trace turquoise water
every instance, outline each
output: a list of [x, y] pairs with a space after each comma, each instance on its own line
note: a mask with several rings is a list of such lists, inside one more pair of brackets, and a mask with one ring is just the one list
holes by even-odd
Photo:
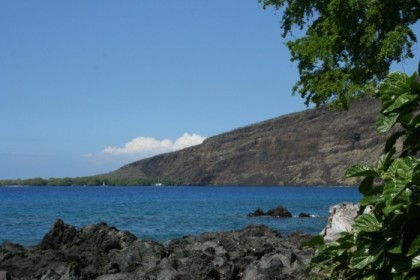
[[[285, 234], [295, 231], [301, 231], [312, 234], [318, 233], [324, 226], [327, 219], [329, 206], [341, 202], [356, 202], [361, 198], [356, 188], [321, 187], [0, 187], [0, 242], [7, 240], [25, 245], [33, 245], [39, 242], [48, 231], [55, 219], [60, 218], [65, 222], [79, 227], [103, 221], [122, 230], [128, 230], [140, 238], [164, 242], [190, 234], [195, 235], [205, 232], [215, 231], [236, 230], [250, 224], [265, 224]], [[259, 218], [250, 218], [246, 215], [259, 207], [266, 211], [280, 204], [284, 206], [296, 217], [302, 211], [319, 217], [313, 218], [298, 218], [280, 219], [263, 217]]]

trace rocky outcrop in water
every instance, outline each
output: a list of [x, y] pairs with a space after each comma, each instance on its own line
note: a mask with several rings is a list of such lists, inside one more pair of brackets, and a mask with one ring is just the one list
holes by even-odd
[[266, 212], [264, 212], [261, 208], [257, 208], [253, 213], [250, 213], [246, 216], [251, 217], [256, 217], [265, 216], [283, 218], [287, 218], [292, 217], [292, 215], [289, 210], [281, 205], [278, 205], [276, 208], [270, 209]]
[[95, 279], [102, 280], [159, 279], [189, 279], [193, 280], [208, 279], [301, 279], [312, 254], [312, 249], [300, 248], [300, 244], [310, 238], [306, 234], [296, 233], [282, 237], [279, 233], [261, 225], [251, 225], [242, 230], [216, 233], [204, 233], [197, 237], [189, 236], [171, 241], [167, 246], [151, 241], [138, 239], [129, 232], [119, 230], [102, 223], [77, 229], [58, 219], [39, 245], [27, 248], [6, 241], [0, 248], [0, 275], [5, 279], [22, 280], [26, 279], [63, 280]]

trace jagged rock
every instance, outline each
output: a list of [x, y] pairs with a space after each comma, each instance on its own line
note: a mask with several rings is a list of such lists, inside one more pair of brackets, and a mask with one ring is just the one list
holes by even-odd
[[75, 227], [65, 224], [61, 219], [57, 219], [53, 224], [50, 230], [44, 237], [40, 245], [39, 246], [43, 249], [60, 249], [61, 246], [70, 242], [72, 242], [77, 233], [77, 231]]
[[252, 213], [250, 213], [246, 216], [251, 217], [267, 216], [276, 217], [283, 217], [281, 218], [288, 217], [292, 217], [292, 215], [289, 211], [289, 210], [284, 207], [280, 205], [279, 204], [276, 208], [268, 210], [269, 211], [265, 212], [260, 208], [258, 208]]
[[133, 235], [102, 223], [77, 229], [58, 219], [39, 245], [27, 248], [8, 242], [0, 246], [0, 271], [8, 271], [10, 276], [5, 272], [3, 278], [11, 276], [13, 280], [35, 279], [50, 280], [80, 280], [90, 279], [109, 280], [154, 279], [189, 279], [193, 280], [208, 279], [284, 279], [298, 279], [302, 277], [305, 268], [311, 257], [312, 250], [300, 248], [301, 243], [309, 239], [307, 235], [297, 233], [283, 237], [276, 231], [262, 225], [252, 225], [237, 231], [204, 233], [198, 236], [189, 236], [171, 241], [167, 246], [151, 241], [136, 239]]
[[257, 208], [253, 213], [250, 213], [246, 216], [251, 217], [255, 217], [264, 216], [265, 214], [265, 213], [261, 208]]
[[77, 231], [75, 227], [65, 224], [60, 218], [53, 223], [50, 231], [45, 235], [39, 247], [43, 249], [52, 249], [56, 250], [62, 248], [62, 246], [74, 247], [84, 243], [106, 252], [110, 251], [112, 249], [121, 249], [126, 247], [138, 238], [126, 231], [119, 231], [114, 227], [110, 227], [105, 223], [101, 223], [94, 225], [85, 227], [78, 231]]
[[302, 212], [300, 213], [299, 213], [298, 217], [301, 218], [310, 218], [311, 216], [311, 215], [307, 213]]
[[323, 236], [326, 242], [331, 242], [336, 240], [340, 237], [340, 233], [344, 231], [351, 232], [351, 225], [352, 221], [356, 218], [360, 209], [359, 204], [347, 203], [343, 203], [334, 205], [329, 208], [329, 217], [326, 226], [320, 234]]
[[276, 207], [276, 208], [268, 210], [266, 214], [269, 216], [276, 217], [292, 217], [292, 214], [284, 207], [280, 205]]

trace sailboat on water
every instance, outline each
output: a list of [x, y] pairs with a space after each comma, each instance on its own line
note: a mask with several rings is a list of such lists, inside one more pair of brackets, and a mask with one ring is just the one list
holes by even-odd
[[159, 176], [156, 184], [155, 182], [155, 186], [162, 186], [164, 185], [160, 182], [160, 178]]

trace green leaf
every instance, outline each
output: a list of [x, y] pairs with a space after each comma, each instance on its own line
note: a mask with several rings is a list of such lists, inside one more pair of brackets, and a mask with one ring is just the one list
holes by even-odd
[[[387, 216], [395, 211], [399, 209], [402, 209], [405, 204], [406, 203], [400, 202], [398, 203], [396, 203], [388, 205], [383, 209], [385, 216]], [[397, 212], [401, 214], [401, 211], [399, 211]]]
[[398, 122], [404, 125], [408, 126], [410, 125], [413, 118], [413, 113], [411, 112], [407, 112], [409, 113], [401, 114], [400, 115], [397, 121]]
[[374, 232], [379, 231], [382, 227], [377, 218], [371, 213], [367, 214], [363, 214], [358, 217], [353, 221], [352, 225], [352, 229], [357, 232], [362, 232], [360, 231], [369, 232]]
[[386, 113], [394, 111], [399, 108], [412, 101], [418, 98], [416, 97], [418, 96], [407, 93], [403, 93], [405, 94], [400, 95], [395, 101], [382, 112], [385, 113]]
[[[403, 94], [408, 91], [408, 87], [407, 80], [408, 82], [408, 77], [405, 73], [399, 72], [391, 72], [384, 81], [385, 82], [381, 83], [379, 89], [381, 94], [380, 97], [382, 99], [383, 103], [391, 103], [392, 104], [397, 98], [399, 96]], [[386, 107], [390, 106], [387, 104]]]
[[413, 175], [413, 171], [415, 167], [419, 164], [419, 159], [417, 159], [413, 157], [405, 157], [407, 158], [403, 158], [399, 163], [397, 167], [397, 174], [401, 177], [405, 179], [411, 179]]
[[393, 134], [387, 139], [385, 147], [385, 152], [388, 152], [394, 149], [394, 154], [395, 152], [395, 147], [394, 147], [397, 140], [404, 135], [405, 135], [405, 131], [400, 131]]
[[[394, 274], [392, 278], [392, 280], [409, 280], [405, 278], [407, 277], [406, 276], [405, 274], [407, 273], [402, 273], [404, 274]], [[412, 280], [417, 280], [415, 279], [409, 279]]]
[[364, 178], [358, 188], [359, 192], [363, 194], [364, 195], [366, 195], [370, 193], [372, 189], [374, 180], [376, 178], [373, 176], [368, 176]]
[[382, 133], [386, 132], [392, 128], [395, 124], [398, 118], [398, 114], [396, 113], [392, 113], [388, 115], [386, 115], [379, 113], [381, 114], [378, 114], [376, 122], [376, 129], [378, 133]]
[[394, 254], [401, 254], [402, 252], [402, 239], [400, 238], [395, 238], [388, 241], [387, 248], [387, 252]]
[[317, 235], [315, 236], [309, 240], [303, 243], [302, 246], [312, 247], [317, 247], [325, 244], [324, 239], [321, 235]]
[[386, 203], [386, 207], [383, 209], [383, 213], [387, 216], [391, 213], [407, 204], [408, 200], [408, 196], [405, 196], [401, 197], [401, 194], [406, 190], [407, 186], [404, 182], [390, 182], [384, 186], [383, 196]]
[[331, 255], [329, 253], [322, 251], [320, 253], [316, 255], [311, 259], [311, 263], [314, 264], [320, 264], [327, 261], [331, 258]]
[[339, 242], [340, 248], [348, 249], [353, 247], [355, 246], [354, 241], [354, 237], [353, 233], [352, 233], [345, 231], [340, 233], [340, 238], [336, 241]]
[[410, 256], [416, 254], [420, 254], [420, 235], [418, 235], [414, 240], [411, 245], [408, 251], [407, 255]]
[[364, 165], [354, 165], [348, 169], [347, 170], [345, 175], [348, 177], [371, 176], [375, 176], [373, 177], [379, 176], [378, 172], [372, 167]]
[[385, 185], [383, 192], [383, 196], [385, 200], [387, 205], [391, 203], [393, 199], [397, 196], [406, 188], [406, 184], [403, 182], [397, 182], [393, 181], [395, 182], [390, 182]]
[[381, 179], [385, 181], [392, 180], [394, 180], [396, 176], [397, 164], [394, 160], [388, 168], [386, 172], [382, 174]]
[[384, 265], [386, 260], [387, 253], [386, 255], [385, 252], [381, 254], [378, 258], [372, 265], [372, 269], [376, 271], [381, 269]]
[[417, 256], [412, 259], [411, 267], [412, 269], [416, 268], [420, 268], [420, 255]]
[[373, 243], [371, 243], [369, 247], [360, 248], [357, 252], [356, 250], [356, 252], [351, 260], [351, 264], [354, 268], [359, 269], [364, 269], [366, 266], [371, 265], [380, 257], [382, 256], [384, 252], [383, 247], [384, 249], [385, 242], [382, 240], [377, 240]]
[[396, 149], [392, 147], [385, 153], [385, 154], [380, 156], [379, 160], [378, 160], [376, 169], [379, 171], [386, 171], [388, 168], [391, 162], [393, 156], [396, 152]]
[[420, 91], [420, 80], [419, 82], [418, 77], [420, 73], [416, 72], [412, 74], [409, 78], [409, 83], [410, 87], [414, 90]]
[[359, 269], [363, 269], [367, 266], [373, 263], [376, 259], [376, 257], [375, 256], [370, 254], [368, 250], [360, 250], [362, 251], [358, 251], [351, 260], [351, 264], [353, 268]]
[[392, 268], [392, 272], [395, 273], [401, 273], [409, 271], [412, 266], [412, 260], [409, 258], [402, 255], [395, 259], [395, 260], [393, 263]]
[[361, 199], [360, 204], [361, 206], [376, 205], [377, 203], [382, 201], [382, 195], [380, 194], [376, 194], [374, 195], [366, 196]]

